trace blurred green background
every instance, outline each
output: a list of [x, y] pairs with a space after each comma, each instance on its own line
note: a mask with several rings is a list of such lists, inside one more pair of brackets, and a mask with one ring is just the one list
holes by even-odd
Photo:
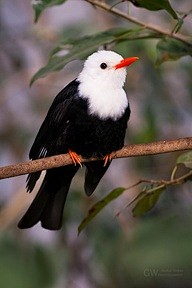
[[[120, 186], [128, 187], [140, 178], [157, 179], [168, 179], [179, 153], [172, 153], [163, 155], [114, 160], [94, 195], [88, 198], [83, 193], [83, 169], [75, 178], [65, 207], [63, 229], [57, 233], [44, 230], [39, 225], [27, 231], [17, 230], [17, 222], [28, 206], [34, 196], [25, 194], [25, 176], [2, 180], [0, 186], [0, 287], [15, 288], [52, 287], [82, 288], [145, 287], [191, 287], [192, 279], [192, 204], [191, 183], [187, 183], [177, 188], [168, 188], [154, 209], [144, 217], [132, 218], [131, 208], [122, 210], [138, 191], [137, 187], [126, 193], [108, 207], [77, 237], [77, 227], [91, 206], [114, 188]], [[65, 85], [77, 76], [83, 66], [81, 61], [70, 62], [61, 72], [52, 74], [36, 82], [29, 88], [30, 79], [37, 70], [46, 64], [50, 50], [54, 48], [61, 37], [68, 38], [89, 34], [119, 26], [131, 28], [130, 24], [93, 7], [83, 1], [68, 0], [65, 5], [54, 7], [45, 11], [37, 24], [33, 23], [34, 16], [30, 1], [20, 0], [0, 0], [0, 7], [0, 126], [0, 165], [3, 166], [28, 160], [28, 151], [54, 97]], [[159, 67], [155, 67], [157, 40], [139, 40], [117, 45], [114, 50], [125, 56], [138, 56], [140, 60], [128, 70], [126, 88], [132, 112], [128, 127], [126, 142], [130, 144], [192, 136], [192, 115], [191, 110], [192, 104], [191, 57], [184, 57], [177, 61], [167, 62]], [[130, 6], [130, 13], [143, 21], [169, 29], [174, 26], [174, 21], [164, 11], [152, 12]], [[172, 0], [172, 6], [177, 10], [185, 12], [192, 8], [190, 0]], [[188, 16], [180, 32], [190, 35], [192, 30], [191, 16]], [[118, 8], [126, 11], [128, 3], [121, 3]], [[120, 216], [114, 216], [121, 210]]]

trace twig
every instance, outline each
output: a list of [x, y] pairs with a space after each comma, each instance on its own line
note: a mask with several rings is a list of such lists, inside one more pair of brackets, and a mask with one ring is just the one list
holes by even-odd
[[[118, 158], [133, 157], [139, 156], [160, 154], [177, 151], [189, 150], [192, 149], [192, 137], [189, 137], [180, 139], [167, 141], [161, 141], [144, 144], [128, 145], [123, 147], [122, 149], [112, 153], [112, 159]], [[3, 179], [17, 176], [35, 172], [63, 166], [73, 164], [71, 159], [68, 154], [61, 154], [63, 155], [58, 155], [35, 160], [7, 166], [0, 168], [0, 179]], [[98, 158], [93, 158], [87, 159], [80, 157], [82, 163], [87, 162], [99, 160]]]
[[112, 7], [104, 2], [103, 1], [95, 0], [84, 0], [87, 2], [108, 12], [111, 13], [131, 22], [144, 28], [155, 32], [162, 35], [178, 40], [188, 45], [192, 46], [192, 44], [191, 42], [187, 41], [186, 37], [180, 34], [179, 33], [175, 34], [167, 30], [161, 29], [160, 27], [153, 25], [148, 24], [137, 19], [127, 14], [116, 8]]
[[[183, 183], [192, 176], [192, 170], [189, 171], [189, 172], [177, 178], [172, 179], [168, 180], [155, 180], [149, 179], [151, 180], [145, 179], [140, 179], [137, 183], [132, 185], [131, 187], [137, 186], [143, 183], [147, 183], [153, 185], [157, 185], [158, 190], [160, 186], [164, 187], [166, 186], [182, 184]], [[129, 189], [130, 189], [130, 187], [126, 188]], [[148, 189], [148, 193], [150, 192]]]
[[177, 185], [182, 184], [188, 180], [192, 175], [192, 170], [189, 171], [189, 172], [177, 178], [172, 179], [172, 176], [170, 180], [165, 180], [141, 179], [139, 180], [135, 183], [125, 189], [125, 191], [127, 191], [135, 187], [145, 183], [153, 185], [151, 189], [147, 189], [147, 187], [144, 187], [128, 204], [116, 214], [116, 217], [119, 217], [120, 214], [131, 205], [141, 197], [145, 197], [143, 196], [152, 193], [154, 193], [155, 190], [158, 190], [163, 189], [169, 186]]

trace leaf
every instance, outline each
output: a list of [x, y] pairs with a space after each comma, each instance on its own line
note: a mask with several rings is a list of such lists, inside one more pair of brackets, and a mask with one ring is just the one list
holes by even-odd
[[151, 11], [166, 10], [174, 19], [178, 19], [178, 17], [176, 13], [170, 4], [168, 0], [128, 0], [134, 5], [138, 7], [141, 7]]
[[166, 61], [172, 60], [176, 60], [184, 56], [188, 56], [186, 55], [192, 56], [192, 44], [187, 44], [179, 40], [168, 38], [167, 38], [159, 41], [157, 45], [157, 57], [156, 64], [159, 65]]
[[181, 18], [178, 18], [178, 21], [173, 30], [172, 33], [178, 33], [178, 32], [181, 28], [184, 22], [185, 21]]
[[192, 169], [192, 151], [191, 151], [184, 153], [180, 155], [177, 159], [176, 164], [184, 164], [186, 168], [188, 168]]
[[35, 17], [34, 21], [37, 22], [42, 12], [47, 8], [52, 7], [50, 6], [60, 5], [67, 1], [68, 0], [33, 0], [32, 3], [33, 8], [35, 13]]
[[148, 193], [140, 199], [135, 206], [132, 211], [134, 217], [136, 217], [141, 216], [147, 212], [152, 209], [157, 202], [162, 192], [164, 191], [165, 187], [161, 187], [156, 187], [151, 189], [145, 192]]
[[[128, 30], [124, 28], [114, 28], [107, 31], [97, 33], [93, 35], [81, 37], [77, 39], [69, 39], [61, 41], [58, 47], [53, 50], [48, 61], [47, 65], [40, 69], [32, 78], [30, 84], [32, 85], [33, 82], [42, 77], [44, 77], [48, 74], [52, 72], [60, 70], [68, 63], [74, 60], [83, 60], [89, 55], [96, 51], [102, 45], [113, 43], [120, 43], [120, 42], [138, 38], [140, 37], [151, 38], [154, 33], [147, 32], [141, 29]], [[62, 53], [65, 54], [60, 56], [58, 53]]]
[[112, 201], [119, 197], [126, 189], [127, 188], [120, 187], [118, 188], [117, 188], [112, 191], [105, 197], [101, 200], [94, 204], [88, 212], [87, 216], [83, 219], [78, 228], [78, 236], [80, 233], [88, 224], [98, 213]]
[[143, 195], [147, 195], [146, 194], [145, 190], [146, 191], [145, 187], [141, 192], [130, 201], [126, 207], [128, 207], [134, 203], [134, 202], [139, 200], [139, 199], [143, 198]]

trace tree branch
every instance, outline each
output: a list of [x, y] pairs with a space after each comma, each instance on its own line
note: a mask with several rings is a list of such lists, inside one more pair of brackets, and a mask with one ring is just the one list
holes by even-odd
[[192, 43], [187, 40], [189, 37], [186, 36], [186, 37], [181, 34], [177, 33], [177, 34], [161, 28], [157, 26], [148, 24], [137, 19], [125, 13], [118, 9], [114, 8], [102, 1], [96, 0], [84, 0], [87, 2], [108, 12], [115, 15], [120, 17], [146, 29], [150, 30], [157, 33], [174, 39], [179, 40], [184, 43], [188, 45], [192, 46]]
[[[161, 141], [143, 144], [129, 145], [123, 147], [122, 149], [112, 153], [112, 159], [118, 158], [133, 157], [139, 156], [160, 154], [177, 151], [189, 150], [192, 149], [192, 137], [189, 137], [180, 139], [167, 141]], [[35, 172], [63, 166], [73, 164], [73, 163], [68, 153], [59, 155], [48, 157], [40, 159], [2, 167], [0, 169], [0, 179], [3, 179], [17, 176]], [[87, 159], [80, 157], [82, 163], [86, 162], [101, 160], [97, 158], [91, 158]]]

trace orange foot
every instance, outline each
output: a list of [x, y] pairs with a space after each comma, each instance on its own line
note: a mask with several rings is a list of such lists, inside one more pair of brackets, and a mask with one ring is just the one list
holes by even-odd
[[75, 164], [79, 164], [82, 169], [82, 167], [81, 160], [78, 154], [75, 152], [69, 149], [68, 152], [75, 166], [77, 165]]
[[110, 154], [106, 154], [108, 155], [104, 156], [103, 161], [104, 159], [104, 165], [103, 166], [105, 167], [109, 161], [110, 162], [112, 159], [112, 155]]

